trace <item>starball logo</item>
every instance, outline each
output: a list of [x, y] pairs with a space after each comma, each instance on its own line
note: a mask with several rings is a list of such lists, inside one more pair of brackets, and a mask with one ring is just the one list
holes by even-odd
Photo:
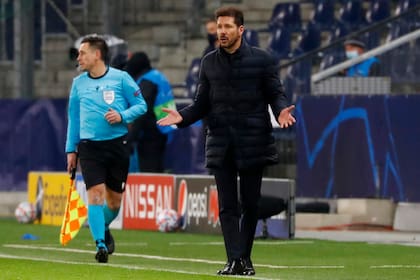
[[178, 208], [177, 210], [182, 220], [182, 228], [185, 229], [188, 225], [195, 226], [204, 225], [203, 223], [216, 227], [219, 222], [219, 210], [216, 186], [212, 185], [203, 187], [199, 192], [193, 192], [188, 189], [187, 181], [183, 179], [179, 184], [177, 202]]

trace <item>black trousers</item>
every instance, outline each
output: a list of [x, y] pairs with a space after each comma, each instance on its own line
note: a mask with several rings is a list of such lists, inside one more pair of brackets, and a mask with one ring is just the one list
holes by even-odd
[[[236, 165], [232, 151], [229, 149], [222, 166], [219, 168], [212, 169], [217, 186], [219, 205], [219, 215], [228, 261], [241, 258], [249, 258], [251, 255], [258, 216], [258, 204], [260, 197], [260, 193], [264, 166], [238, 170]], [[239, 176], [239, 188], [238, 185], [238, 174]]]

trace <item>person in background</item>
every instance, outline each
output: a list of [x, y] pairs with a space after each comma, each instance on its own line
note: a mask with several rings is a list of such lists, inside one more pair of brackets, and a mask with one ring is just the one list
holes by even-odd
[[[168, 109], [162, 109], [169, 115], [158, 120], [158, 124], [164, 126], [175, 124], [179, 127], [185, 127], [202, 118], [207, 117], [206, 165], [214, 176], [218, 192], [219, 214], [228, 262], [217, 274], [222, 275], [254, 275], [255, 271], [251, 259], [251, 254], [258, 216], [258, 207], [264, 167], [279, 162], [279, 156], [275, 146], [268, 108], [270, 106], [281, 128], [287, 128], [296, 122], [291, 113], [295, 106], [287, 106], [287, 99], [278, 72], [274, 58], [264, 50], [250, 46], [241, 38], [244, 31], [244, 19], [242, 11], [234, 7], [222, 7], [216, 11], [215, 16], [217, 23], [217, 35], [220, 47], [202, 58], [197, 92], [192, 104], [179, 111]], [[239, 190], [236, 182], [239, 175]]]
[[[379, 60], [375, 57], [371, 57], [356, 64], [345, 70], [345, 76], [350, 77], [358, 77], [379, 76], [380, 74], [380, 67]], [[344, 42], [345, 53], [347, 58], [350, 59], [360, 56], [365, 52], [366, 48], [365, 44], [361, 41], [355, 39], [351, 39]]]
[[211, 18], [206, 21], [205, 26], [207, 34], [208, 45], [205, 49], [202, 56], [204, 56], [208, 53], [216, 49], [219, 45], [219, 44], [217, 36], [217, 24], [215, 19]]
[[109, 226], [118, 214], [128, 174], [129, 160], [129, 149], [127, 142], [128, 124], [146, 112], [147, 108], [139, 87], [126, 72], [108, 66], [108, 47], [104, 39], [99, 36], [86, 36], [81, 42], [78, 53], [77, 61], [79, 70], [85, 72], [73, 79], [69, 100], [67, 136], [65, 148], [67, 155], [67, 170], [69, 174], [76, 166], [78, 158], [80, 162], [82, 174], [87, 189], [89, 226], [93, 239], [96, 243], [96, 260], [101, 263], [108, 263], [108, 255], [113, 253], [115, 248], [114, 240], [109, 230]]
[[164, 172], [164, 168], [165, 150], [168, 139], [174, 128], [170, 127], [163, 127], [155, 125], [158, 118], [162, 112], [161, 107], [170, 107], [175, 108], [174, 99], [171, 86], [167, 78], [159, 71], [152, 68], [149, 58], [145, 52], [136, 52], [131, 57], [124, 68], [130, 76], [136, 81], [140, 88], [143, 96], [147, 104], [148, 109], [146, 113], [134, 121], [130, 131], [129, 141], [135, 145], [137, 152], [138, 162], [139, 168], [141, 172], [147, 172], [160, 173]]

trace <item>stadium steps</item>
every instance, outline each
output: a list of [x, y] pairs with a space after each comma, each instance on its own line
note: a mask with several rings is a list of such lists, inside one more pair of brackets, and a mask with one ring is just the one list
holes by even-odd
[[329, 204], [333, 205], [329, 213], [316, 213], [300, 212], [297, 206], [296, 221], [296, 229], [313, 229], [320, 230], [343, 229], [382, 229], [391, 230], [394, 224], [395, 203], [390, 200], [384, 199], [345, 198], [340, 199], [329, 200]]
[[24, 192], [11, 191], [11, 192], [7, 191], [9, 192], [0, 192], [0, 217], [13, 217], [14, 215], [15, 209], [20, 202], [23, 202], [28, 200], [27, 194], [26, 191]]
[[420, 209], [420, 203], [409, 203], [401, 202], [396, 205], [395, 217], [394, 221], [393, 226], [395, 230], [404, 231], [420, 231], [420, 221], [419, 217]]

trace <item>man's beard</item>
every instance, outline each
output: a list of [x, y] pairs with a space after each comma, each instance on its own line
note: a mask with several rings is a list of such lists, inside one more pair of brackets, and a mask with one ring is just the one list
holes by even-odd
[[222, 48], [227, 49], [229, 49], [233, 46], [238, 42], [239, 39], [240, 41], [240, 37], [238, 37], [240, 36], [236, 37], [236, 39], [230, 42], [229, 41], [228, 39], [227, 45], [223, 46], [221, 43]]

